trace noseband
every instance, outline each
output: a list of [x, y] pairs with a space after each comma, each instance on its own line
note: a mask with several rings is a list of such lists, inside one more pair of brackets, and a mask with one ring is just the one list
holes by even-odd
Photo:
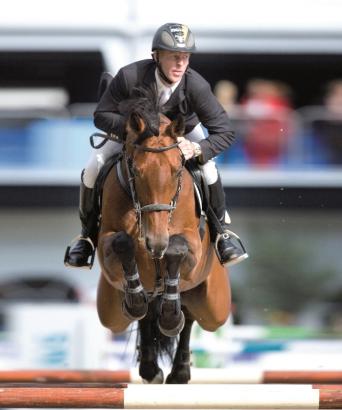
[[[174, 196], [169, 204], [162, 204], [158, 203], [141, 206], [138, 198], [137, 197], [135, 186], [135, 178], [133, 170], [133, 163], [132, 159], [128, 157], [125, 150], [124, 156], [126, 167], [132, 199], [136, 214], [138, 222], [139, 230], [139, 238], [142, 238], [142, 213], [149, 212], [156, 212], [165, 211], [169, 212], [168, 222], [170, 222], [173, 212], [176, 208], [178, 199], [182, 184], [182, 180], [183, 170], [185, 162], [185, 158], [181, 151], [182, 163], [182, 167], [178, 177], [176, 191]], [[149, 147], [145, 147], [138, 144], [134, 144], [135, 148], [143, 152], [160, 153], [179, 147], [179, 142], [169, 145], [155, 148]]]

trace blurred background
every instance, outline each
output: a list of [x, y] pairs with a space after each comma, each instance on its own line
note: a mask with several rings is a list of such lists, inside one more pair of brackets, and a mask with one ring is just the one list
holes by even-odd
[[[225, 188], [233, 229], [245, 242], [250, 258], [230, 271], [233, 292], [234, 314], [230, 324], [237, 329], [255, 329], [250, 333], [238, 333], [241, 341], [275, 329], [287, 334], [339, 337], [342, 331], [342, 263], [341, 259], [342, 205], [342, 5], [339, 0], [289, 0], [285, 3], [264, 0], [212, 1], [206, 5], [190, 0], [165, 7], [157, 0], [131, 0], [65, 1], [53, 2], [13, 0], [1, 8], [0, 21], [0, 327], [1, 332], [0, 365], [19, 366], [103, 366], [103, 352], [98, 349], [101, 339], [105, 345], [107, 336], [98, 324], [94, 309], [99, 271], [97, 263], [91, 271], [64, 268], [63, 262], [65, 247], [79, 233], [78, 198], [80, 174], [90, 153], [89, 137], [95, 130], [92, 121], [100, 75], [104, 70], [115, 74], [123, 65], [149, 57], [152, 37], [156, 29], [166, 22], [176, 21], [189, 25], [196, 37], [198, 52], [192, 56], [190, 65], [206, 78], [231, 119], [236, 133], [236, 142], [228, 151], [217, 158]], [[81, 348], [78, 342], [88, 332], [100, 336]], [[66, 347], [70, 340], [76, 342], [78, 354]], [[80, 354], [94, 349], [93, 361]], [[121, 335], [116, 338], [127, 346], [127, 336]], [[111, 346], [112, 352], [123, 349]], [[240, 352], [244, 344], [233, 351]]]

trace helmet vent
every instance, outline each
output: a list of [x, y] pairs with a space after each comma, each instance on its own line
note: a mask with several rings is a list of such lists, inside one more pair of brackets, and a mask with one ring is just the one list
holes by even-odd
[[186, 46], [189, 48], [191, 48], [195, 46], [195, 42], [194, 37], [192, 33], [189, 33], [188, 40], [187, 38]]
[[175, 45], [173, 37], [166, 31], [163, 31], [161, 34], [161, 39], [164, 44], [169, 47], [174, 47]]

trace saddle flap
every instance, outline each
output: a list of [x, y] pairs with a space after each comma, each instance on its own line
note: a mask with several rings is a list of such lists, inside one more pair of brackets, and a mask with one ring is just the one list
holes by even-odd
[[116, 154], [109, 158], [101, 168], [100, 170], [94, 187], [95, 191], [95, 196], [94, 194], [95, 202], [94, 206], [99, 207], [99, 211], [101, 211], [102, 196], [102, 192], [104, 184], [108, 175], [111, 170], [115, 165], [121, 158], [123, 153], [119, 152], [121, 153]]

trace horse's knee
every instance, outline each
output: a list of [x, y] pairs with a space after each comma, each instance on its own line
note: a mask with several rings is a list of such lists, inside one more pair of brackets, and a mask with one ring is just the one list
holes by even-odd
[[114, 235], [112, 240], [111, 245], [112, 250], [119, 259], [122, 265], [125, 272], [130, 272], [135, 270], [135, 255], [134, 242], [131, 236], [130, 236], [125, 232], [119, 232]]
[[174, 235], [169, 238], [169, 245], [167, 250], [165, 254], [165, 258], [168, 260], [179, 259], [183, 259], [186, 255], [187, 254], [189, 249], [187, 241], [183, 236], [179, 235]]
[[130, 254], [134, 255], [134, 243], [132, 237], [127, 234], [127, 233], [122, 231], [115, 234], [112, 240], [112, 241], [111, 245], [114, 252], [118, 255], [126, 254]]

